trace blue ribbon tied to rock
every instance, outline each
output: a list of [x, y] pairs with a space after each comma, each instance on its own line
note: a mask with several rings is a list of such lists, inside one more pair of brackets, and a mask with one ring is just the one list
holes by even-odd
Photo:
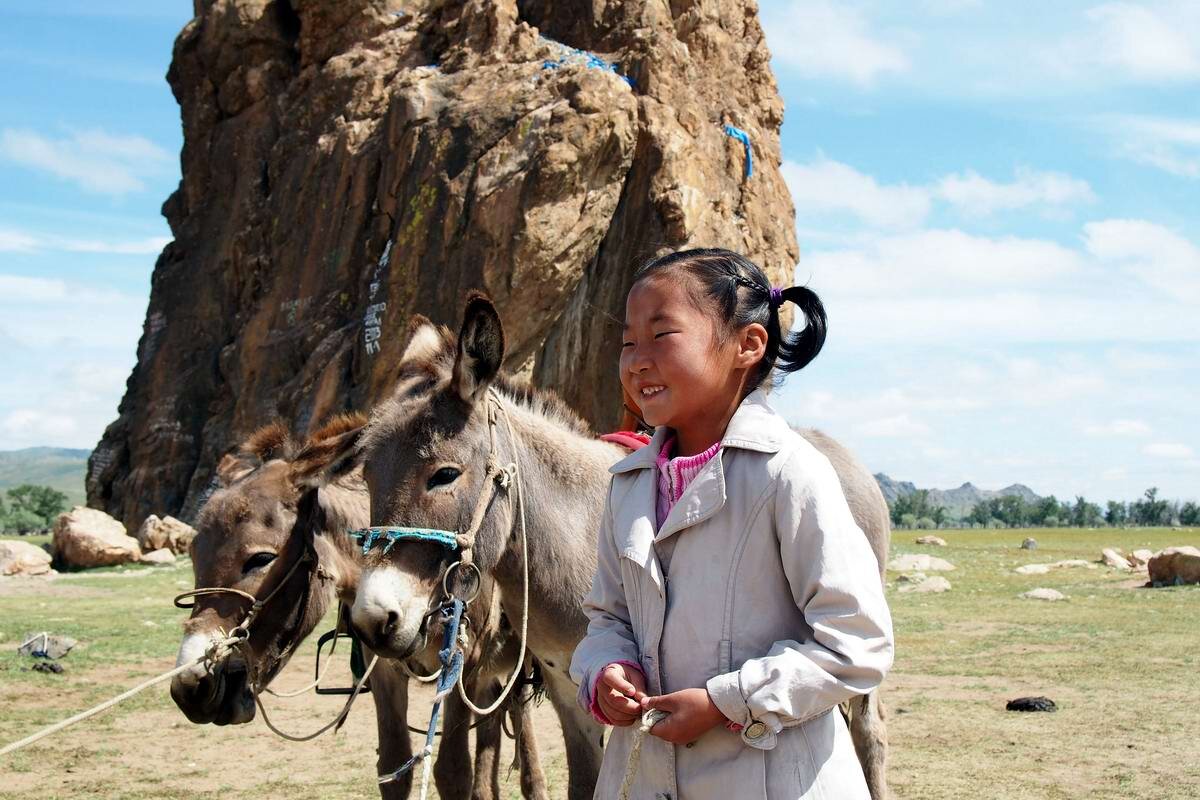
[[730, 124], [725, 124], [724, 130], [727, 135], [738, 140], [743, 144], [745, 153], [745, 178], [751, 178], [753, 173], [752, 156], [752, 146], [749, 134], [745, 131]]
[[348, 535], [361, 544], [362, 555], [366, 555], [377, 542], [386, 542], [382, 552], [386, 555], [398, 541], [408, 541], [429, 542], [441, 545], [451, 550], [456, 550], [458, 546], [457, 534], [444, 530], [395, 526], [379, 526], [350, 531]]

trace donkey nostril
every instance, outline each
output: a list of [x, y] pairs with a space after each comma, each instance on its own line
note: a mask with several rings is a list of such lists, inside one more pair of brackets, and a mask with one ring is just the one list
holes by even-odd
[[386, 632], [393, 632], [397, 627], [399, 620], [399, 615], [396, 611], [392, 610], [388, 612], [384, 628]]

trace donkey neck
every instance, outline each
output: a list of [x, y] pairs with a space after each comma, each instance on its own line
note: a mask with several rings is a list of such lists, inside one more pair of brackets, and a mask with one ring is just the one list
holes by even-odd
[[[529, 563], [531, 628], [540, 628], [538, 617], [545, 619], [547, 629], [568, 628], [572, 636], [580, 636], [587, 625], [578, 601], [589, 589], [596, 562], [596, 541], [609, 481], [608, 467], [622, 455], [621, 450], [501, 395], [517, 441], [510, 440], [504, 413], [499, 414], [497, 437], [503, 460], [513, 460], [519, 467], [523, 510], [518, 504], [517, 486], [508, 489], [516, 513], [524, 512]], [[520, 548], [520, 519], [514, 517], [511, 543], [493, 570], [511, 617], [519, 607], [524, 576]]]

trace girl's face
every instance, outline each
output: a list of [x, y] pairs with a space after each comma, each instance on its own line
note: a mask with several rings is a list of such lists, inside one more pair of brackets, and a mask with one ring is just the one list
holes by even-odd
[[[716, 320], [697, 307], [676, 280], [652, 277], [635, 283], [627, 297], [626, 316], [620, 362], [620, 377], [624, 389], [641, 407], [643, 421], [652, 426], [666, 425], [676, 429], [712, 415], [715, 409], [724, 409], [740, 392], [745, 373], [739, 336], [728, 336], [721, 342]], [[679, 280], [691, 280], [686, 275]]]

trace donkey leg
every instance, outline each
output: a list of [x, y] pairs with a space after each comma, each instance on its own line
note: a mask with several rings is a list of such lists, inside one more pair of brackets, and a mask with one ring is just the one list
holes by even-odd
[[532, 714], [532, 697], [513, 697], [509, 704], [517, 754], [520, 766], [520, 780], [522, 795], [525, 800], [550, 800], [544, 772], [540, 762], [540, 756]]
[[554, 669], [544, 669], [543, 674], [551, 701], [559, 718], [563, 734], [569, 775], [567, 800], [591, 800], [599, 775], [603, 751], [603, 726], [596, 722], [576, 701], [576, 688], [567, 675], [560, 673]]
[[[381, 661], [370, 677], [371, 693], [376, 711], [378, 743], [377, 775], [392, 773], [412, 757], [412, 748], [407, 727], [408, 679], [389, 662]], [[404, 800], [408, 797], [413, 776], [409, 773], [395, 781], [379, 786], [383, 800]]]
[[872, 800], [888, 800], [887, 775], [887, 755], [888, 743], [883, 702], [877, 690], [865, 696], [857, 697], [851, 700], [850, 731]]
[[450, 691], [443, 703], [443, 718], [441, 739], [433, 769], [433, 776], [439, 796], [443, 798], [470, 798], [472, 782], [472, 768], [469, 737], [472, 715], [469, 709], [463, 704], [456, 691]]
[[[500, 752], [502, 733], [501, 721], [504, 712], [502, 707], [485, 718], [479, 720], [475, 729], [476, 741], [474, 778], [471, 796], [472, 800], [498, 800], [501, 796], [499, 780]], [[489, 704], [498, 696], [500, 686], [494, 681], [477, 681], [471, 688], [472, 696], [477, 698], [476, 703], [482, 706]], [[479, 683], [483, 683], [487, 687], [475, 695]]]

